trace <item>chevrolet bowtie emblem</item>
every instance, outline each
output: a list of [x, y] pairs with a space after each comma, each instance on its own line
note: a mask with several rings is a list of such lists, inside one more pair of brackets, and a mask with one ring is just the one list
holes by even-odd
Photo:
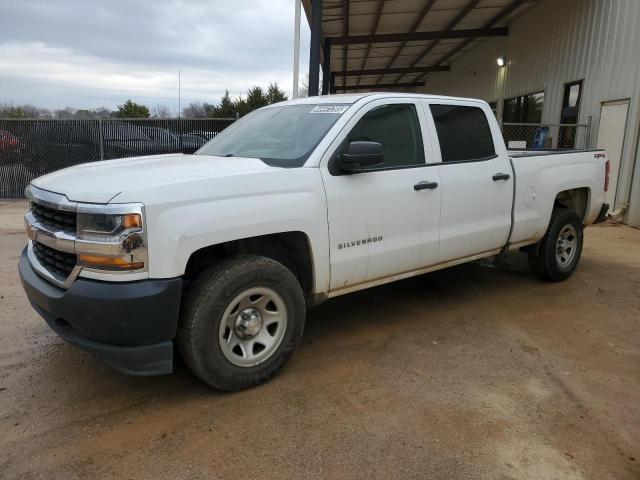
[[38, 232], [36, 228], [32, 225], [27, 225], [26, 228], [26, 234], [29, 239], [33, 241], [37, 240], [37, 234]]

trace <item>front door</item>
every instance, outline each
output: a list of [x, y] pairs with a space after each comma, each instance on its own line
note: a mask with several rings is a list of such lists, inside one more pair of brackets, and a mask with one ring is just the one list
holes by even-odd
[[[351, 120], [335, 141], [328, 158], [321, 167], [327, 197], [331, 268], [331, 290], [337, 290], [417, 269], [425, 262], [432, 264], [437, 261], [438, 225], [440, 211], [440, 189], [415, 187], [421, 182], [428, 181], [438, 184], [437, 168], [426, 167], [426, 163], [432, 163], [431, 147], [425, 151], [423, 140], [425, 134], [423, 114], [416, 102], [405, 99], [386, 99], [372, 102], [364, 106]], [[332, 159], [344, 152], [350, 141], [378, 141], [384, 148], [384, 163], [354, 174], [336, 171], [331, 165]]]
[[425, 102], [426, 111], [431, 117], [440, 149], [442, 163], [438, 167], [442, 190], [440, 229], [439, 264], [501, 249], [506, 244], [511, 226], [511, 213], [514, 181], [508, 156], [503, 146], [495, 145], [494, 138], [499, 138], [500, 133], [496, 122], [489, 123], [488, 118], [492, 113], [486, 105], [471, 106], [467, 103], [445, 102]]

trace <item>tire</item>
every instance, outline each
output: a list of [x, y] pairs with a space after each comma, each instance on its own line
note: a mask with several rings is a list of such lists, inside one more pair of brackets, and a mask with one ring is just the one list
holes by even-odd
[[548, 229], [544, 237], [538, 244], [536, 249], [528, 254], [528, 262], [531, 269], [539, 278], [546, 281], [557, 282], [567, 279], [577, 267], [580, 259], [583, 243], [583, 228], [581, 220], [577, 213], [570, 209], [557, 208], [553, 210]]
[[177, 337], [178, 348], [186, 364], [195, 375], [211, 386], [220, 390], [235, 391], [255, 386], [267, 380], [279, 371], [291, 357], [299, 342], [303, 332], [305, 320], [305, 299], [299, 283], [290, 270], [272, 259], [253, 255], [242, 255], [225, 259], [201, 273], [186, 296], [182, 311]]

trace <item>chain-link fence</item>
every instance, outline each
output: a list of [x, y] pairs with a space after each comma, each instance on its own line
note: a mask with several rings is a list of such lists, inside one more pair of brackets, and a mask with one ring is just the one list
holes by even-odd
[[536, 149], [540, 150], [557, 149], [589, 149], [591, 124], [541, 124], [519, 123], [502, 123], [502, 129], [503, 137], [508, 148], [516, 150], [523, 149]]
[[[236, 119], [227, 118], [223, 119], [154, 119], [126, 120], [122, 119], [52, 120], [0, 120], [0, 198], [16, 198], [24, 196], [24, 189], [33, 178], [55, 170], [82, 163], [116, 158], [177, 152], [192, 153], [232, 123]], [[590, 124], [549, 124], [503, 123], [502, 130], [504, 139], [509, 149], [582, 149], [590, 147]]]
[[52, 120], [28, 120], [0, 119], [0, 198], [23, 198], [25, 188], [32, 178], [63, 168], [82, 163], [116, 158], [179, 152], [192, 153], [218, 134], [236, 119], [152, 119], [128, 120], [120, 119]]

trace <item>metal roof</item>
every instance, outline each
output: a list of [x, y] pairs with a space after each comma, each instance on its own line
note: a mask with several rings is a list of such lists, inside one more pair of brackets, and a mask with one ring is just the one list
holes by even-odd
[[[538, 5], [541, 0], [324, 0], [322, 8], [322, 36], [324, 40], [324, 49], [330, 49], [330, 71], [334, 73], [336, 91], [356, 91], [383, 90], [393, 88], [410, 88], [423, 85], [426, 77], [440, 71], [447, 71], [451, 62], [472, 48], [485, 37], [508, 35], [508, 26], [517, 18]], [[302, 0], [307, 17], [311, 24], [311, 0]]]

